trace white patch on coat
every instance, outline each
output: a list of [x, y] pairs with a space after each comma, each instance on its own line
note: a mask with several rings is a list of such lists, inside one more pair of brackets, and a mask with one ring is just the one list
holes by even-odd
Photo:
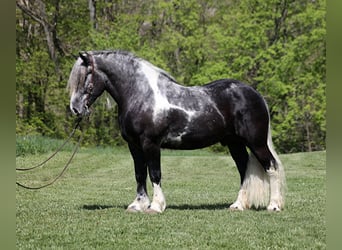
[[191, 110], [187, 110], [182, 107], [169, 103], [169, 102], [166, 97], [161, 92], [158, 86], [158, 80], [160, 72], [160, 70], [151, 64], [145, 61], [141, 61], [140, 63], [142, 72], [146, 76], [149, 85], [152, 90], [154, 98], [153, 117], [154, 121], [158, 119], [158, 115], [163, 112], [172, 109], [177, 109], [182, 111], [187, 114], [188, 118], [188, 120], [190, 120], [195, 116], [196, 112], [197, 111]]
[[164, 143], [170, 144], [175, 146], [176, 145], [180, 145], [182, 142], [182, 137], [186, 135], [188, 133], [187, 131], [188, 127], [185, 127], [183, 132], [175, 133], [171, 133], [167, 134], [166, 138], [165, 139]]

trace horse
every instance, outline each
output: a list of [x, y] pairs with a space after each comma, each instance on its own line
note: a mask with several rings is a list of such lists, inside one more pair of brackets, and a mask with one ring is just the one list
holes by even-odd
[[[240, 175], [240, 187], [236, 201], [228, 207], [232, 210], [239, 210], [264, 208], [270, 211], [281, 211], [284, 207], [284, 197], [285, 177], [284, 168], [272, 144], [269, 110], [265, 100], [257, 91], [250, 86], [237, 80], [231, 79], [222, 79], [200, 86], [184, 86], [178, 83], [170, 74], [128, 51], [114, 50], [80, 52], [70, 74], [67, 87], [70, 93], [70, 109], [74, 115], [81, 117], [91, 114], [90, 107], [99, 96], [106, 90], [118, 105], [118, 122], [122, 136], [127, 143], [134, 163], [136, 186], [136, 198], [127, 208], [128, 212], [162, 213], [166, 208], [166, 200], [161, 187], [161, 165], [160, 161], [162, 148], [190, 150], [207, 147], [216, 143], [220, 143], [228, 148]], [[153, 196], [151, 203], [147, 192], [146, 181], [148, 174], [153, 188]]]

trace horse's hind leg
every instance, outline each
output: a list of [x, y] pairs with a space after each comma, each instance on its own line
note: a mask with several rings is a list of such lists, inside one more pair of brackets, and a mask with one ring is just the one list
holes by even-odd
[[134, 162], [135, 174], [135, 176], [137, 184], [137, 194], [135, 200], [128, 206], [127, 211], [130, 212], [142, 212], [146, 210], [149, 206], [150, 205], [150, 201], [148, 197], [146, 186], [147, 170], [147, 164], [146, 164], [144, 155], [142, 150], [134, 146], [129, 144], [129, 148]]
[[[259, 137], [258, 140], [251, 140], [249, 143], [250, 153], [249, 155], [243, 142], [234, 141], [227, 143], [232, 157], [235, 161], [240, 174], [241, 184], [237, 199], [230, 207], [230, 209], [239, 210], [247, 209], [253, 206], [256, 208], [267, 206], [267, 209], [271, 211], [280, 211], [284, 205], [284, 197], [285, 179], [284, 170], [282, 164], [273, 148], [272, 141], [269, 132], [267, 137], [263, 140]], [[265, 141], [261, 145], [260, 141]]]
[[270, 200], [267, 209], [270, 211], [279, 211], [283, 208], [284, 204], [284, 197], [285, 179], [284, 170], [282, 164], [273, 148], [271, 139], [269, 134], [269, 136], [267, 145], [256, 147], [251, 149], [260, 163], [263, 167], [269, 178], [270, 192]]
[[242, 210], [250, 208], [253, 206], [256, 208], [267, 206], [268, 211], [280, 211], [283, 207], [284, 204], [283, 191], [285, 183], [283, 168], [279, 159], [272, 147], [268, 145], [252, 147], [249, 156], [246, 149], [243, 144], [230, 144], [229, 147], [232, 157], [236, 163], [241, 177], [241, 184], [237, 199], [230, 207], [230, 209], [237, 210]]
[[235, 143], [229, 143], [228, 146], [231, 155], [236, 164], [237, 167], [240, 175], [240, 188], [237, 199], [236, 200], [231, 206], [230, 204], [230, 209], [235, 210], [241, 210], [241, 211], [249, 207], [247, 198], [246, 193], [246, 191], [242, 185], [245, 178], [249, 155], [244, 144], [237, 142], [233, 142]]

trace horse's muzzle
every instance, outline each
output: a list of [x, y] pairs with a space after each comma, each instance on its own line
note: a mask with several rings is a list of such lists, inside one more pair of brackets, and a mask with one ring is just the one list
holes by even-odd
[[79, 109], [75, 107], [70, 107], [70, 109], [74, 115], [78, 115], [76, 116], [81, 117], [89, 115], [91, 112], [88, 106], [86, 104], [83, 108]]

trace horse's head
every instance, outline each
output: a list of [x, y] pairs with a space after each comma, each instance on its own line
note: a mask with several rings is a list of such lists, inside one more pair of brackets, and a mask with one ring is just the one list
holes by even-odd
[[84, 116], [90, 114], [89, 108], [96, 99], [102, 94], [105, 89], [105, 84], [108, 80], [106, 75], [96, 69], [96, 65], [94, 56], [86, 52], [80, 52], [78, 58], [73, 67], [69, 77], [68, 86], [69, 91], [71, 96], [70, 101], [70, 108], [73, 113], [79, 116]]

